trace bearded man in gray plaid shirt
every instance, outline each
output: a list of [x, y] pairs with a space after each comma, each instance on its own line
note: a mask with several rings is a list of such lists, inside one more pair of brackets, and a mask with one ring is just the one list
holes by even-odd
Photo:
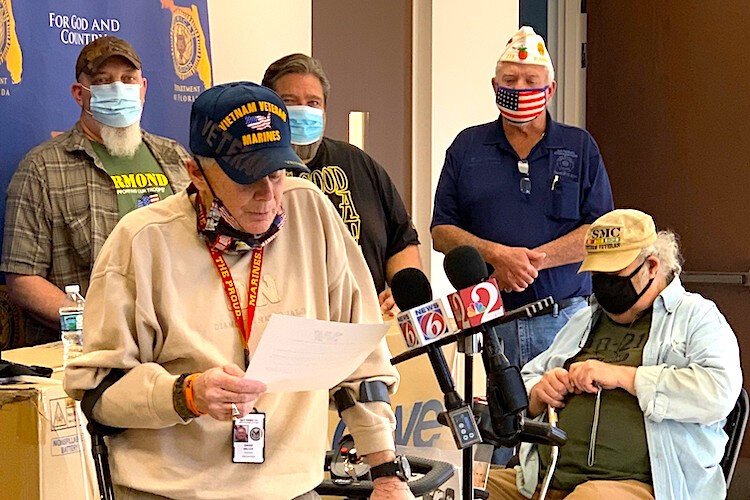
[[173, 140], [153, 135], [141, 130], [140, 121], [147, 83], [141, 72], [141, 60], [129, 42], [112, 36], [95, 39], [83, 48], [76, 63], [76, 80], [71, 89], [72, 96], [81, 108], [80, 119], [72, 129], [32, 149], [19, 164], [7, 191], [6, 219], [0, 271], [4, 272], [10, 298], [24, 310], [26, 318], [26, 345], [35, 345], [59, 339], [59, 309], [68, 302], [62, 289], [69, 284], [79, 284], [83, 293], [87, 291], [92, 266], [105, 240], [121, 217], [134, 209], [156, 202], [186, 187], [189, 181], [184, 162], [190, 158], [184, 148]]

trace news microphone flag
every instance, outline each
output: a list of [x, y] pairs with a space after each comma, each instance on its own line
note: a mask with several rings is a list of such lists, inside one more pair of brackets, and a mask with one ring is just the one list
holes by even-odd
[[436, 299], [414, 308], [401, 312], [397, 317], [398, 324], [406, 344], [409, 349], [429, 344], [452, 332], [448, 324], [448, 317], [445, 307], [440, 299]]
[[480, 282], [473, 286], [461, 289], [447, 296], [458, 330], [465, 330], [477, 327], [502, 316], [505, 311], [497, 282], [494, 278], [490, 278], [486, 281]]

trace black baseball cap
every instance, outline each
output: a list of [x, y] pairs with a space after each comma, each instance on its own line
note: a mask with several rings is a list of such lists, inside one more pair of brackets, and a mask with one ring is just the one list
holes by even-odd
[[192, 105], [190, 128], [190, 148], [193, 154], [214, 159], [233, 181], [240, 184], [250, 184], [280, 169], [302, 172], [310, 172], [291, 147], [291, 136], [288, 113], [283, 100], [272, 90], [251, 82], [233, 82], [212, 87], [201, 93]]

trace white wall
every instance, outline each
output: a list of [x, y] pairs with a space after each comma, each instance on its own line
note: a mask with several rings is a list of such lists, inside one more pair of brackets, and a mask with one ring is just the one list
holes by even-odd
[[208, 0], [209, 23], [214, 83], [218, 84], [232, 81], [247, 80], [260, 83], [268, 65], [282, 56], [297, 52], [312, 54], [312, 0], [275, 0], [271, 2], [258, 0]]
[[[495, 105], [491, 82], [497, 61], [507, 41], [518, 28], [518, 0], [475, 0], [469, 3], [446, 1], [414, 0], [413, 115], [413, 213], [424, 247], [430, 246], [429, 229], [434, 194], [445, 157], [445, 151], [458, 133], [466, 127], [495, 120], [499, 113]], [[422, 254], [429, 272], [435, 297], [454, 291], [442, 270], [443, 255], [433, 251], [428, 255], [425, 247]]]

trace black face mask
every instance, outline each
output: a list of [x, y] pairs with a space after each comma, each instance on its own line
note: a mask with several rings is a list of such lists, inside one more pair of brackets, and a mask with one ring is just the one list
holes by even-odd
[[649, 288], [654, 280], [652, 277], [640, 293], [637, 292], [631, 280], [640, 270], [646, 262], [645, 261], [628, 276], [621, 276], [602, 273], [592, 273], [592, 288], [597, 301], [605, 311], [617, 315], [621, 314], [633, 307]]

